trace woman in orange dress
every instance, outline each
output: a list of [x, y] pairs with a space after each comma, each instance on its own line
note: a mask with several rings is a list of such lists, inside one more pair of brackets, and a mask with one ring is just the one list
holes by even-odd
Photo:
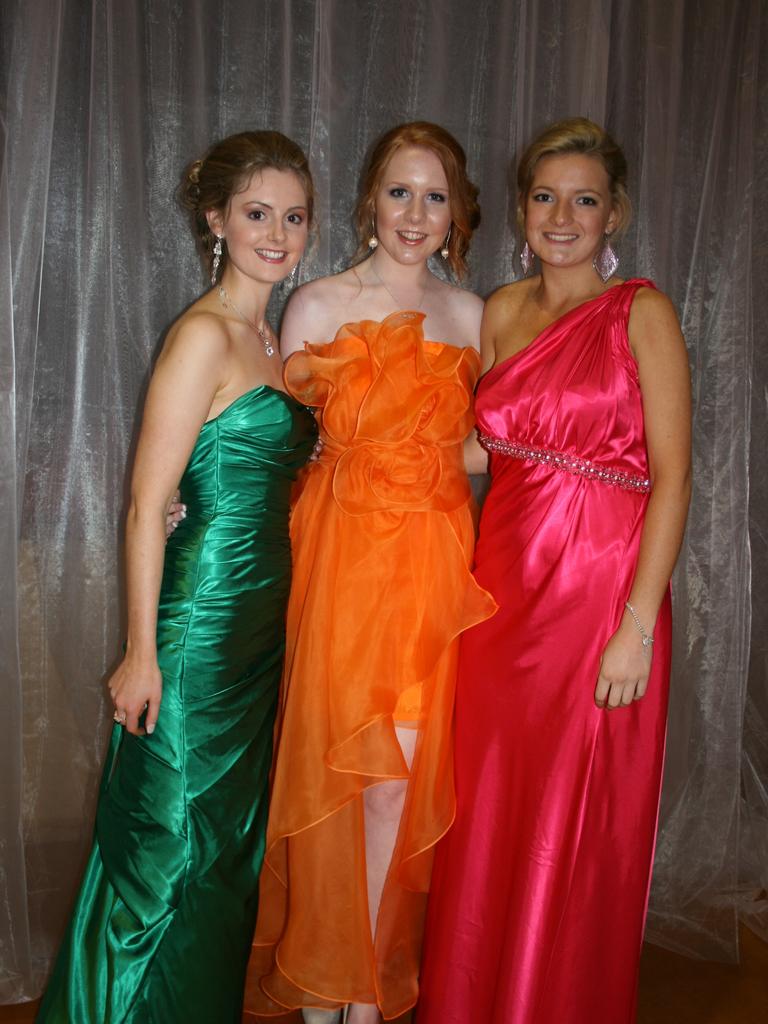
[[373, 150], [357, 212], [358, 232], [369, 257], [342, 273], [302, 286], [288, 304], [282, 334], [287, 389], [300, 401], [317, 408], [324, 447], [307, 473], [291, 522], [294, 563], [281, 715], [259, 914], [246, 994], [246, 1016], [302, 1008], [305, 1021], [338, 1021], [345, 1006], [348, 1024], [363, 1024], [396, 1017], [415, 1004], [423, 921], [435, 845], [454, 817], [451, 728], [458, 638], [464, 630], [494, 614], [495, 604], [469, 573], [474, 538], [472, 498], [463, 463], [463, 441], [473, 425], [472, 394], [479, 370], [480, 298], [432, 274], [427, 261], [438, 252], [460, 278], [471, 235], [479, 220], [475, 188], [467, 177], [463, 150], [451, 135], [434, 124], [412, 123], [390, 130]]

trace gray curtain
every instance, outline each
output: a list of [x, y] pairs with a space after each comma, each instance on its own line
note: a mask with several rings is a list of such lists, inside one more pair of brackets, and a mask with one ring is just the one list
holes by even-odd
[[766, 267], [768, 132], [768, 13], [762, 0], [310, 0], [4, 0], [0, 6], [2, 168], [0, 172], [0, 673], [0, 1002], [18, 1001], [39, 993], [63, 929], [87, 851], [100, 765], [110, 721], [102, 680], [119, 652], [121, 629], [119, 544], [127, 465], [150, 361], [166, 325], [205, 285], [189, 231], [172, 197], [182, 166], [218, 136], [258, 125], [282, 129], [306, 147], [317, 179], [320, 230], [300, 272], [305, 280], [342, 267], [354, 249], [350, 212], [364, 153], [376, 134], [402, 120], [424, 117], [444, 124], [463, 142], [481, 192], [484, 220], [473, 247], [470, 286], [484, 295], [518, 272], [510, 168], [528, 138], [553, 118], [582, 113], [608, 125], [628, 152], [637, 219], [622, 249], [621, 273], [651, 276], [676, 302], [689, 346], [695, 399], [694, 505], [675, 581], [676, 642], [666, 778], [649, 923], [650, 939], [691, 954], [733, 960], [740, 915], [768, 939], [768, 773], [766, 461], [768, 364]]

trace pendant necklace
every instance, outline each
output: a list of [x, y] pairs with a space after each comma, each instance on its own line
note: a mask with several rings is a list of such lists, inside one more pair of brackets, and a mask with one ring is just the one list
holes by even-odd
[[429, 281], [429, 277], [426, 281], [416, 306], [404, 306], [394, 295], [377, 271], [372, 261], [371, 268], [375, 276], [385, 289], [395, 303], [399, 310], [408, 309], [414, 309], [419, 312], [426, 312], [423, 308], [423, 303]]
[[261, 340], [267, 357], [272, 357], [275, 353], [275, 349], [268, 334], [246, 316], [234, 303], [223, 285], [220, 285], [218, 291], [220, 300], [225, 307], [229, 306], [243, 321], [257, 333]]

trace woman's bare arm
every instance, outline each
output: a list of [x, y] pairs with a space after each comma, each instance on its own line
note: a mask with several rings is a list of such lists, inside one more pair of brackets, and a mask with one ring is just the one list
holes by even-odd
[[229, 340], [215, 317], [197, 316], [183, 323], [169, 338], [154, 370], [147, 396], [131, 482], [130, 504], [126, 524], [126, 575], [128, 626], [126, 655], [108, 683], [116, 708], [125, 714], [126, 729], [138, 735], [138, 719], [147, 704], [146, 731], [152, 733], [157, 720], [161, 696], [161, 679], [157, 664], [156, 641], [157, 611], [166, 537], [165, 524], [166, 513], [201, 428], [220, 385]]
[[[646, 632], [651, 634], [681, 546], [690, 496], [691, 432], [690, 378], [687, 354], [675, 311], [665, 295], [643, 288], [635, 297], [629, 321], [629, 339], [638, 364], [650, 468], [651, 490], [641, 537], [638, 560], [629, 600]], [[650, 670], [651, 648], [642, 646], [642, 637], [629, 611], [625, 611], [619, 628], [605, 648], [595, 694], [597, 705], [612, 707], [628, 704], [644, 695]]]

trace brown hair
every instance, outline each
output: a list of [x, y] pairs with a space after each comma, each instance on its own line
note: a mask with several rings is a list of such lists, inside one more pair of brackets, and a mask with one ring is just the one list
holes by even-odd
[[609, 133], [587, 118], [576, 117], [559, 121], [546, 128], [526, 149], [520, 161], [517, 174], [518, 196], [517, 220], [521, 238], [524, 238], [524, 209], [538, 163], [547, 156], [577, 154], [594, 157], [600, 160], [609, 177], [612, 200], [617, 214], [617, 225], [613, 233], [613, 238], [620, 238], [631, 221], [632, 209], [626, 186], [627, 180], [627, 162], [622, 150]]
[[368, 240], [375, 228], [375, 201], [388, 163], [399, 149], [410, 146], [419, 146], [432, 150], [440, 160], [448, 182], [452, 223], [448, 245], [448, 260], [457, 278], [461, 279], [466, 271], [466, 259], [472, 234], [480, 222], [480, 208], [477, 200], [478, 190], [467, 175], [465, 153], [458, 141], [445, 129], [433, 123], [418, 121], [399, 125], [386, 132], [377, 142], [372, 151], [363, 177], [361, 193], [355, 212], [355, 221], [359, 242], [358, 256], [366, 251]]
[[[297, 176], [306, 194], [308, 223], [312, 223], [314, 208], [314, 187], [307, 159], [301, 148], [280, 132], [267, 130], [238, 133], [227, 137], [211, 146], [202, 159], [196, 160], [186, 168], [178, 193], [181, 203], [191, 214], [194, 231], [199, 240], [209, 269], [212, 263], [214, 238], [206, 217], [206, 211], [215, 210], [225, 215], [233, 196], [246, 187], [254, 173], [268, 168], [291, 171]], [[222, 258], [226, 266], [226, 246]]]

